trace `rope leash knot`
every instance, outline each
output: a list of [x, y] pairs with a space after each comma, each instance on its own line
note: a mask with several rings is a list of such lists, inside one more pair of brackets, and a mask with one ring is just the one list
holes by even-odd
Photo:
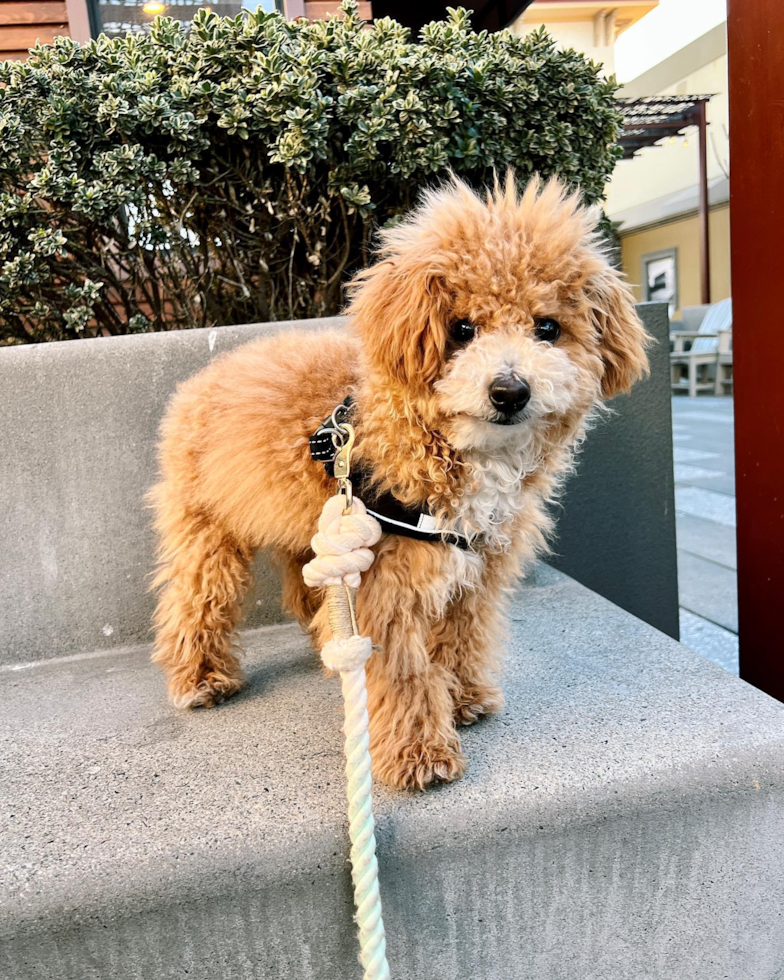
[[322, 661], [328, 669], [342, 673], [363, 670], [366, 662], [372, 654], [372, 643], [369, 637], [355, 635], [345, 638], [334, 638], [326, 643], [321, 652]]
[[313, 588], [346, 585], [355, 590], [360, 586], [361, 572], [368, 570], [375, 557], [370, 549], [381, 538], [381, 528], [376, 519], [367, 513], [364, 504], [358, 499], [353, 499], [350, 513], [344, 513], [346, 496], [339, 494], [326, 501], [318, 523], [318, 533], [312, 538], [311, 545], [316, 557], [303, 567], [303, 577], [306, 584]]
[[354, 592], [360, 585], [361, 573], [370, 567], [375, 557], [370, 548], [381, 538], [381, 527], [358, 498], [352, 498], [349, 476], [349, 457], [354, 431], [347, 425], [349, 431], [348, 451], [344, 455], [345, 472], [340, 481], [347, 491], [332, 497], [325, 503], [312, 544], [315, 557], [303, 567], [303, 578], [309, 587], [326, 587], [331, 637], [320, 653], [326, 668], [340, 672], [345, 708], [344, 726], [349, 826], [353, 886], [364, 980], [389, 980], [390, 974], [386, 956], [386, 943], [378, 881], [378, 869], [372, 807], [372, 788], [365, 664], [372, 653], [371, 638], [359, 636], [353, 602]]

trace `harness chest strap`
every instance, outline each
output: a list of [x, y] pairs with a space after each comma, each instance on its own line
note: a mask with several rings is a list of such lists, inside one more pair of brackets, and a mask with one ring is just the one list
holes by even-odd
[[[377, 490], [371, 487], [367, 473], [354, 467], [353, 480], [369, 514], [376, 518], [386, 533], [399, 535], [434, 543], [446, 543], [466, 550], [470, 547], [468, 538], [461, 532], [439, 528], [437, 518], [427, 510], [404, 505], [390, 492]], [[347, 420], [353, 407], [353, 399], [349, 395], [309, 438], [310, 450], [312, 459], [323, 464], [329, 477], [335, 476], [333, 466], [337, 451], [333, 438], [337, 423]]]

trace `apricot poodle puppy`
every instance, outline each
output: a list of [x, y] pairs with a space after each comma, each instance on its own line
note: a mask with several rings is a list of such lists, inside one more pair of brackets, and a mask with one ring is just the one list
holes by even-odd
[[608, 263], [595, 229], [599, 215], [554, 181], [532, 181], [520, 196], [511, 177], [483, 199], [458, 180], [428, 194], [410, 218], [383, 234], [379, 260], [352, 281], [348, 330], [282, 333], [255, 341], [220, 358], [178, 388], [161, 428], [161, 481], [151, 492], [160, 541], [155, 659], [167, 675], [171, 701], [179, 708], [213, 705], [237, 692], [243, 683], [234, 637], [256, 549], [267, 548], [283, 570], [285, 607], [310, 631], [316, 648], [330, 636], [323, 596], [309, 593], [300, 578], [321, 509], [336, 487], [322, 464], [311, 457], [308, 438], [346, 397], [357, 438], [353, 460], [363, 473], [357, 492], [386, 529], [358, 595], [358, 626], [379, 648], [367, 665], [371, 745], [376, 776], [397, 787], [418, 788], [460, 777], [466, 766], [457, 729], [503, 706], [499, 681], [506, 596], [525, 565], [544, 550], [552, 522], [546, 507], [568, 470], [592, 412], [607, 398], [626, 390], [647, 371], [646, 341], [629, 287]]

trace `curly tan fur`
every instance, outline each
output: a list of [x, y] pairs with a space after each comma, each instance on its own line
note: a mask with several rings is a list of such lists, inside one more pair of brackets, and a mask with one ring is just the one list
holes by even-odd
[[[597, 404], [631, 386], [647, 370], [645, 334], [634, 310], [632, 294], [596, 245], [596, 212], [585, 209], [556, 182], [532, 182], [519, 197], [511, 177], [483, 200], [458, 180], [432, 193], [408, 220], [384, 234], [378, 262], [357, 277], [351, 287], [350, 332], [295, 333], [262, 339], [226, 355], [180, 387], [163, 422], [160, 449], [162, 481], [150, 492], [161, 542], [155, 659], [167, 673], [171, 700], [179, 707], [209, 706], [237, 692], [243, 680], [233, 641], [253, 555], [259, 547], [272, 551], [284, 575], [284, 603], [320, 643], [330, 636], [325, 607], [303, 587], [300, 574], [322, 506], [334, 488], [321, 467], [310, 460], [307, 437], [348, 392], [356, 397], [357, 454], [375, 482], [409, 505], [428, 505], [443, 523], [469, 535], [472, 550], [385, 534], [376, 548], [376, 561], [363, 578], [358, 611], [360, 628], [380, 649], [367, 665], [372, 747], [376, 775], [395, 786], [417, 788], [460, 777], [466, 766], [456, 728], [501, 708], [500, 676], [505, 596], [526, 563], [543, 551], [551, 525], [546, 509]], [[502, 370], [527, 379], [533, 395], [517, 424], [497, 425], [487, 386]], [[535, 318], [548, 316], [562, 324], [562, 336], [554, 345], [535, 338]], [[476, 326], [476, 338], [461, 347], [450, 340], [452, 325], [463, 318]]]

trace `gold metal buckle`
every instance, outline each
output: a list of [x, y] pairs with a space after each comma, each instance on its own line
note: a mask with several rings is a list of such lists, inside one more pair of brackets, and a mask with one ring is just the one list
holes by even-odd
[[340, 492], [346, 495], [344, 513], [348, 514], [351, 510], [353, 499], [353, 491], [350, 476], [350, 467], [351, 455], [355, 439], [355, 432], [353, 426], [348, 423], [339, 423], [338, 427], [345, 440], [338, 450], [333, 462], [334, 477], [338, 482]]

